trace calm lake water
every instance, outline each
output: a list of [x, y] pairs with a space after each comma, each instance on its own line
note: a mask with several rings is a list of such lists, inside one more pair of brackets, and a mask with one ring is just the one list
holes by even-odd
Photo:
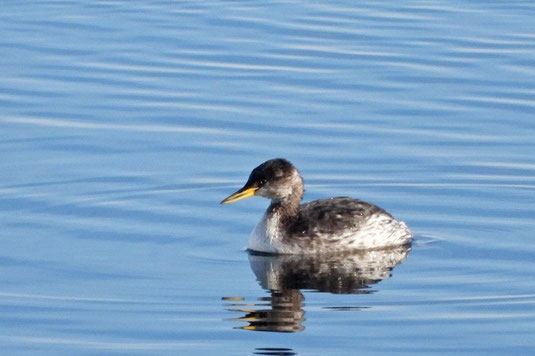
[[[0, 7], [0, 348], [4, 354], [127, 354], [332, 355], [347, 351], [371, 354], [407, 353], [525, 354], [535, 349], [535, 2], [529, 1], [295, 1], [208, 1], [2, 1]], [[251, 169], [270, 157], [287, 157], [302, 171], [306, 184], [305, 200], [345, 195], [372, 201], [407, 223], [417, 237], [411, 248], [359, 254], [336, 261], [251, 256], [245, 250], [249, 234], [269, 202], [258, 197], [224, 207], [219, 201], [243, 185]]]

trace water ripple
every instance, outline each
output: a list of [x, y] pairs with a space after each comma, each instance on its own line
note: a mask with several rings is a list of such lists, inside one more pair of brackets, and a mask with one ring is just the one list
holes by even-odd
[[[0, 347], [7, 353], [40, 351], [53, 354], [131, 351], [187, 353], [340, 354], [357, 348], [364, 353], [421, 352], [509, 353], [528, 354], [535, 345], [529, 336], [534, 327], [533, 260], [534, 149], [535, 67], [534, 3], [527, 1], [468, 2], [337, 2], [270, 1], [262, 3], [233, 1], [165, 2], [123, 0], [110, 2], [4, 2], [0, 14], [0, 127], [0, 223], [2, 227]], [[258, 198], [224, 207], [218, 201], [244, 184], [252, 168], [268, 158], [283, 156], [295, 163], [306, 180], [306, 201], [338, 195], [373, 201], [407, 223], [417, 236], [409, 258], [373, 288], [352, 296], [304, 291], [297, 315], [300, 337], [271, 333], [260, 340], [225, 321], [230, 313], [221, 302], [221, 295], [236, 295], [259, 306], [258, 322], [271, 322], [262, 311], [277, 294], [257, 283], [243, 250], [249, 234], [269, 203]], [[228, 305], [249, 314], [252, 305]]]

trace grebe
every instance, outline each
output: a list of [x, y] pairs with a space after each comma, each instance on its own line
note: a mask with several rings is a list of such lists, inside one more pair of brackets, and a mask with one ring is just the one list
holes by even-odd
[[276, 254], [311, 254], [340, 252], [354, 250], [374, 249], [407, 244], [411, 241], [412, 235], [405, 223], [396, 220], [389, 213], [373, 204], [346, 197], [338, 197], [313, 201], [304, 204], [300, 204], [304, 191], [304, 183], [299, 171], [288, 161], [281, 158], [265, 161], [252, 171], [246, 184], [239, 190], [223, 200], [221, 204], [231, 203], [255, 195], [271, 199], [271, 203], [262, 218], [251, 234], [248, 249], [254, 251]]

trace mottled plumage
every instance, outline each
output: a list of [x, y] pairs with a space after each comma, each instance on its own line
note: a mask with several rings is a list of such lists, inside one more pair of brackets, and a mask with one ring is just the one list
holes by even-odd
[[272, 159], [254, 169], [244, 187], [221, 202], [224, 203], [233, 202], [254, 195], [258, 195], [271, 199], [271, 203], [263, 217], [252, 232], [249, 244], [249, 249], [262, 252], [284, 254], [328, 253], [332, 252], [362, 249], [371, 249], [408, 244], [413, 236], [405, 224], [394, 219], [389, 213], [370, 203], [345, 197], [341, 197], [318, 200], [300, 205], [304, 190], [302, 178], [297, 169], [285, 159]]
[[[326, 199], [318, 200], [300, 205], [299, 213], [294, 221], [288, 228], [292, 235], [311, 236], [316, 236], [345, 231], [349, 229], [359, 229], [360, 226], [365, 223], [368, 217], [374, 214], [384, 214], [391, 217], [386, 211], [372, 204], [362, 201], [346, 197], [338, 197]], [[336, 240], [336, 235], [332, 237]]]

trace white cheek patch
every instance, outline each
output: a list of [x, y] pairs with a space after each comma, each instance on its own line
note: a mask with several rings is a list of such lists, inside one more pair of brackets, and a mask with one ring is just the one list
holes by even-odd
[[277, 189], [277, 195], [280, 197], [287, 198], [300, 191], [302, 191], [302, 187], [303, 183], [302, 179], [297, 171], [292, 172], [292, 176], [287, 179], [286, 184], [284, 184]]

